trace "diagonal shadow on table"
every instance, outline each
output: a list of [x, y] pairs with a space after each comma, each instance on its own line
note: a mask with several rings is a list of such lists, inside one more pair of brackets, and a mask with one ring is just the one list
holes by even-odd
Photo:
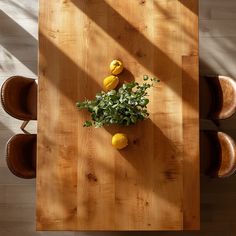
[[[59, 89], [63, 86], [62, 94], [73, 104], [78, 100], [84, 100], [84, 94], [79, 94], [79, 97], [77, 91], [71, 91], [71, 86], [65, 81], [69, 80], [67, 72], [68, 70], [78, 78], [77, 82], [74, 84], [76, 88], [80, 82], [82, 84], [82, 77], [85, 82], [83, 85], [84, 91], [91, 89], [95, 92], [94, 93], [100, 90], [101, 86], [79, 66], [73, 61], [53, 43], [55, 37], [51, 32], [49, 38], [40, 33], [40, 39], [43, 45], [50, 50], [45, 50], [40, 53], [45, 53], [44, 58], [46, 61], [45, 65], [40, 61], [40, 69], [42, 77], [46, 75], [52, 85]], [[105, 4], [105, 10], [109, 11], [109, 15], [115, 16], [122, 25], [123, 23], [125, 30], [129, 30], [129, 35], [135, 38], [138, 37], [144, 45], [141, 49], [145, 48], [144, 54], [139, 51], [140, 48], [132, 48], [128, 42], [122, 40], [122, 46], [133, 55], [134, 55], [140, 64], [156, 74], [168, 85], [168, 78], [162, 77], [160, 71], [153, 68], [142, 55], [149, 56], [151, 50], [158, 55], [163, 57], [165, 62], [168, 63], [175, 68], [182, 71], [182, 68], [180, 68], [167, 56], [154, 45], [134, 27], [129, 22], [124, 19], [108, 5], [102, 1], [101, 4]], [[153, 128], [158, 135], [171, 153], [175, 153], [175, 147], [165, 136], [158, 127], [156, 127], [149, 121], [148, 125], [153, 125]], [[140, 159], [138, 165], [136, 160], [129, 160], [126, 154], [122, 152], [122, 156], [128, 160], [141, 175], [146, 168], [141, 168], [143, 160], [142, 158], [145, 158], [145, 155]], [[168, 179], [172, 181], [178, 176], [174, 168], [160, 174], [163, 175], [163, 179]], [[143, 187], [150, 189], [152, 188], [152, 181], [143, 179], [139, 184]], [[58, 70], [51, 70], [56, 73], [52, 75], [47, 69], [48, 66], [54, 66], [64, 68], [64, 70], [60, 70], [60, 74], [56, 74]], [[112, 32], [108, 31], [107, 26], [99, 25], [103, 28], [114, 38], [117, 36], [119, 41], [120, 35], [116, 35], [114, 31]], [[49, 55], [54, 55], [54, 59], [59, 62], [55, 66], [55, 62], [51, 64], [47, 59], [48, 58], [53, 59]], [[63, 203], [68, 202], [68, 197], [62, 197], [61, 202]], [[192, 79], [190, 79], [191, 86], [196, 86]], [[89, 86], [87, 82], [94, 83], [93, 86]], [[175, 158], [171, 155], [167, 159], [171, 158], [170, 161]], [[158, 196], [164, 198], [167, 196]], [[172, 198], [166, 200], [172, 201]], [[184, 75], [187, 76], [191, 78], [190, 75]], [[118, 179], [123, 177], [118, 176]], [[175, 202], [170, 203], [175, 205]], [[186, 74], [186, 72], [182, 73]], [[57, 77], [57, 79], [53, 78]], [[109, 129], [107, 129], [108, 133]]]
[[[82, 77], [88, 79], [89, 81], [94, 83], [95, 90], [98, 91], [101, 89], [101, 85], [100, 85], [77, 65], [73, 62], [63, 53], [57, 48], [53, 45], [54, 44], [42, 34], [40, 34], [40, 38], [44, 40], [46, 44], [50, 44], [49, 46], [51, 50], [49, 54], [56, 54], [56, 57], [60, 58], [64, 58], [59, 61], [63, 61], [63, 65], [66, 69], [65, 71], [65, 75], [64, 79], [67, 80], [66, 73], [67, 75], [67, 70], [75, 71], [75, 75], [78, 74]], [[65, 83], [63, 79], [61, 82], [63, 85], [63, 92], [66, 97], [73, 102], [73, 104], [79, 99], [77, 95], [77, 94], [72, 93], [70, 85], [67, 90], [67, 83]], [[105, 129], [111, 133], [112, 133], [116, 132], [109, 127]], [[129, 78], [133, 78], [133, 77], [130, 71], [124, 72], [129, 75]], [[50, 77], [47, 77], [52, 84], [54, 82], [53, 77], [48, 76]], [[47, 73], [45, 68], [41, 68], [43, 72]], [[152, 123], [153, 126], [155, 126], [149, 118], [148, 123]], [[160, 132], [160, 128], [156, 127], [159, 130], [156, 132]], [[81, 99], [83, 100], [84, 98], [82, 95]], [[167, 141], [168, 144], [171, 141]], [[172, 150], [173, 148], [168, 147]], [[57, 85], [59, 84], [54, 84]], [[82, 128], [82, 123], [81, 126]]]
[[[194, 38], [194, 32], [192, 32], [188, 30], [186, 25], [181, 24], [175, 19], [177, 19], [176, 15], [178, 14], [179, 8], [176, 0], [176, 4], [173, 0], [173, 2], [167, 2], [169, 1], [163, 2], [161, 2], [166, 4], [167, 8], [163, 7], [161, 3], [159, 1], [155, 1], [155, 0], [153, 2], [154, 6], [159, 13], [160, 15], [160, 19], [164, 18], [170, 20], [175, 25], [176, 29], [176, 30], [180, 30], [184, 32], [184, 33], [187, 37], [184, 41], [184, 39], [181, 40], [185, 43], [190, 43]], [[192, 5], [191, 1], [187, 0], [187, 2], [186, 2], [182, 0], [177, 0], [180, 2], [190, 9], [193, 13], [198, 15], [198, 12], [196, 12], [195, 3]], [[176, 9], [173, 11], [172, 12], [169, 8], [171, 7]]]
[[[130, 43], [126, 40], [122, 40], [120, 32], [113, 31], [107, 26], [95, 21], [97, 19], [92, 18], [100, 27], [105, 28], [105, 31], [113, 37], [117, 41], [128, 51], [131, 53], [140, 64], [145, 66], [147, 69], [151, 71], [160, 78], [161, 78], [162, 82], [167, 84], [167, 86], [172, 86], [172, 89], [176, 89], [170, 81], [169, 76], [171, 76], [172, 71], [177, 70], [182, 71], [183, 78], [188, 78], [188, 86], [193, 88], [198, 86], [196, 82], [191, 75], [181, 68], [170, 58], [153, 44], [142, 34], [140, 32], [113, 9], [108, 5], [102, 1], [101, 1], [105, 8], [105, 12], [110, 11], [109, 15], [116, 18], [124, 28], [124, 30], [128, 31], [128, 35], [133, 38], [139, 38], [140, 42], [140, 45], [133, 47], [135, 48], [130, 47]], [[74, 73], [81, 78], [85, 78], [91, 82], [93, 80], [82, 68], [77, 65], [71, 60], [66, 58], [66, 55], [54, 46], [54, 49], [49, 48], [52, 51], [51, 56], [53, 53], [60, 58], [64, 58], [67, 66], [64, 65], [65, 69], [73, 69]], [[159, 68], [154, 67], [145, 59], [154, 54], [162, 58], [162, 67], [167, 63], [171, 68], [170, 73], [167, 75], [163, 74], [163, 70]], [[95, 93], [102, 87], [97, 84], [92, 88]], [[70, 100], [70, 96], [72, 96], [71, 91], [66, 92], [63, 91]], [[49, 42], [49, 37], [48, 39], [43, 35], [41, 33], [41, 38]], [[88, 10], [86, 10], [86, 14], [90, 17], [91, 12]], [[78, 5], [78, 6], [82, 8], [81, 3], [75, 1]], [[186, 99], [185, 102], [189, 103], [189, 106], [193, 104]], [[74, 98], [73, 101], [75, 101], [79, 98]], [[50, 42], [52, 46], [53, 41]], [[141, 53], [142, 49], [144, 51]], [[185, 99], [185, 96], [182, 97]], [[65, 77], [66, 79], [66, 72]]]
[[[62, 93], [69, 99], [72, 104], [79, 99], [84, 99], [84, 95], [78, 95], [76, 90], [71, 92], [71, 86], [67, 83], [64, 82], [68, 79], [69, 80], [67, 73], [68, 70], [74, 73], [78, 80], [76, 85], [75, 83], [75, 87], [82, 82], [78, 79], [82, 78], [90, 82], [94, 83], [94, 85], [89, 87], [87, 83], [83, 84], [85, 91], [92, 87], [95, 93], [100, 90], [101, 86], [90, 76], [81, 68], [53, 44], [53, 36], [51, 40], [41, 33], [40, 32], [40, 39], [43, 43], [46, 48], [50, 48], [50, 50], [46, 50], [42, 53], [45, 53], [44, 57], [47, 62], [47, 58], [48, 53], [55, 56], [55, 60], [58, 60], [59, 64], [56, 66], [65, 68], [64, 70], [60, 70], [60, 75], [54, 74], [48, 74], [47, 67], [48, 66], [55, 66], [53, 63], [50, 65], [50, 61], [44, 64], [46, 65], [40, 64], [42, 75], [47, 77], [53, 85], [59, 89], [63, 84], [63, 88]], [[171, 153], [175, 151], [174, 146], [163, 134], [158, 127], [154, 127], [154, 124], [151, 124], [149, 120], [149, 125], [153, 125], [154, 129], [158, 135], [163, 141]], [[173, 168], [162, 174], [165, 178], [173, 181], [179, 173], [176, 173], [174, 168]], [[137, 164], [136, 160], [129, 160], [126, 154], [122, 154], [137, 170], [141, 175], [145, 169], [141, 167], [140, 163]], [[140, 183], [142, 187], [150, 188], [154, 187], [149, 183], [144, 180]], [[169, 57], [165, 57], [168, 63], [172, 63], [175, 68], [177, 65], [173, 63]], [[146, 43], [149, 50], [154, 47], [150, 42]], [[140, 34], [133, 28], [131, 29], [136, 33], [134, 34]], [[153, 69], [149, 65], [145, 63], [145, 66], [148, 66], [149, 69]], [[145, 60], [139, 59], [139, 62], [144, 63]], [[128, 22], [128, 28], [132, 27]], [[173, 155], [170, 155], [170, 158], [174, 159]], [[59, 79], [52, 79], [58, 76]], [[52, 70], [56, 73], [57, 70]], [[143, 36], [140, 36], [142, 39], [143, 41]], [[67, 198], [65, 202], [69, 201]], [[127, 22], [123, 23], [127, 25]], [[140, 160], [142, 164], [143, 160]], [[172, 200], [171, 198], [167, 200]], [[106, 130], [109, 132], [109, 129]], [[120, 178], [118, 175], [118, 179]], [[159, 196], [162, 197], [166, 196]]]
[[[162, 156], [163, 153], [153, 153], [152, 156], [146, 156], [145, 154], [151, 146], [144, 148], [139, 148], [151, 142], [144, 136], [134, 140], [131, 136], [131, 145], [127, 148], [131, 148], [137, 154], [136, 158], [132, 158], [127, 154], [131, 151], [127, 149], [120, 151], [121, 156], [119, 158], [123, 158], [131, 164], [139, 176], [137, 179], [132, 180], [132, 175], [128, 172], [122, 170], [122, 166], [116, 167], [115, 176], [117, 188], [122, 188], [121, 192], [126, 193], [134, 194], [133, 198], [138, 204], [137, 206], [143, 211], [153, 206], [149, 199], [142, 195], [142, 190], [146, 190], [143, 192], [151, 192], [155, 190], [154, 195], [159, 198], [162, 198], [172, 206], [180, 210], [181, 208], [178, 201], [174, 201], [181, 191], [181, 173], [182, 169], [180, 157], [181, 153], [181, 147], [178, 147], [169, 140], [158, 127], [153, 126], [154, 145], [165, 145], [166, 155]], [[69, 155], [65, 146], [61, 146], [61, 151], [65, 160], [58, 160], [56, 152], [55, 155], [54, 162], [63, 164], [64, 168], [67, 168], [62, 172], [58, 173], [55, 164], [55, 171], [52, 165], [45, 165], [42, 170], [45, 176], [50, 174], [53, 182], [47, 182], [52, 190], [54, 187], [53, 183], [55, 180], [58, 185], [60, 183], [60, 189], [67, 189], [67, 191], [62, 194], [55, 194], [56, 192], [50, 190], [51, 196], [46, 193], [48, 205], [49, 204], [56, 206], [57, 212], [63, 213], [63, 217], [60, 215], [56, 216], [55, 220], [62, 219], [73, 227], [76, 225], [76, 212], [81, 210], [79, 207], [77, 210], [76, 199], [76, 193], [77, 191], [75, 187], [80, 188], [88, 188], [89, 197], [82, 207], [86, 204], [88, 212], [93, 213], [96, 209], [96, 203], [99, 199], [92, 195], [91, 194], [93, 188], [100, 185], [100, 173], [105, 173], [109, 175], [114, 175], [114, 169], [102, 162], [97, 157], [91, 158], [90, 154], [86, 155], [86, 150], [83, 158], [84, 160], [88, 159], [89, 163], [86, 168], [85, 176], [93, 176], [93, 179], [96, 178], [96, 183], [88, 179], [87, 185], [81, 186], [76, 180], [76, 175], [72, 183], [74, 187], [70, 187], [71, 179], [73, 171], [72, 168], [75, 163], [73, 154]], [[38, 208], [37, 217], [42, 222], [49, 227], [55, 223], [54, 221], [50, 222], [44, 215], [40, 208]], [[47, 138], [44, 141], [47, 146], [47, 151], [51, 152], [55, 145], [54, 141]], [[159, 191], [159, 189], [170, 188], [170, 186], [176, 189], [175, 195], [165, 195], [166, 191]], [[138, 125], [141, 130], [148, 125], [153, 125], [151, 121], [140, 122]], [[128, 190], [134, 188], [139, 188], [141, 194], [138, 196]], [[119, 207], [123, 199], [117, 196], [114, 200]], [[102, 138], [97, 140], [101, 148], [105, 146]], [[158, 164], [162, 163], [165, 167], [159, 168]], [[122, 213], [123, 209], [118, 207], [118, 212]], [[129, 182], [129, 185], [123, 185], [122, 182]], [[150, 178], [144, 178], [147, 174], [148, 171]], [[192, 165], [189, 165], [188, 168], [196, 168]], [[134, 125], [131, 129], [137, 129]], [[170, 219], [172, 215], [166, 216]], [[111, 129], [114, 130], [111, 126], [107, 130]], [[45, 152], [45, 157], [47, 157], [47, 152]], [[73, 165], [69, 164], [70, 160]], [[152, 167], [150, 170], [150, 162]], [[95, 170], [99, 169], [99, 173]], [[159, 170], [160, 172], [156, 174]]]
[[[178, 92], [169, 79], [171, 76], [171, 72], [167, 75], [163, 72], [162, 68], [167, 64], [169, 65], [171, 71], [180, 70], [184, 78], [188, 78], [189, 86], [194, 87], [198, 86], [196, 79], [190, 74], [185, 71], [169, 56], [149, 40], [138, 28], [134, 26], [128, 21], [118, 12], [107, 3], [103, 0], [99, 1], [99, 4], [93, 4], [93, 2], [81, 1], [75, 0], [71, 1], [94, 22], [126, 50], [137, 60], [139, 64], [143, 66], [159, 78], [165, 83], [172, 89], [176, 92]], [[152, 65], [147, 58], [151, 58], [154, 56], [157, 60], [161, 57], [162, 63], [159, 67]], [[98, 9], [102, 9], [104, 16], [103, 18], [100, 14], [94, 14], [94, 12], [99, 12]], [[138, 44], [126, 39], [135, 39]], [[194, 54], [185, 56], [194, 56], [196, 52], [190, 52]], [[145, 0], [143, 4], [141, 0], [140, 3], [136, 3], [145, 5]], [[113, 27], [114, 24], [120, 27]], [[193, 43], [196, 39], [192, 38]], [[189, 103], [190, 107], [193, 104]], [[188, 100], [185, 101], [188, 103]], [[125, 38], [124, 36], [125, 31]]]
[[[114, 200], [117, 207], [117, 214], [125, 214], [128, 218], [132, 216], [127, 215], [127, 214], [122, 207], [122, 203], [126, 198], [127, 193], [130, 199], [133, 199], [133, 204], [137, 203], [136, 209], [138, 210], [139, 214], [145, 213], [148, 208], [151, 207], [156, 198], [161, 199], [167, 202], [168, 207], [176, 209], [175, 213], [179, 211], [181, 216], [181, 206], [178, 197], [181, 197], [182, 179], [182, 166], [181, 145], [173, 144], [158, 127], [154, 125], [150, 119], [128, 128], [116, 127], [107, 127], [106, 130], [111, 130], [108, 132], [117, 132], [115, 130], [130, 129], [129, 136], [129, 146], [125, 149], [117, 152], [116, 157], [115, 161], [116, 163], [115, 167], [112, 167], [95, 156], [91, 158], [91, 154], [84, 152], [84, 163], [86, 166], [85, 176], [93, 176], [93, 179], [88, 178], [87, 184], [82, 186], [87, 189], [90, 197], [86, 203], [87, 210], [92, 214], [95, 210], [98, 199], [93, 193], [94, 189], [99, 189], [103, 191], [102, 184], [100, 187], [100, 181], [104, 183], [104, 179], [100, 175], [104, 176], [104, 173], [109, 176], [114, 176], [115, 180], [115, 185], [119, 194], [115, 194], [115, 198]], [[132, 136], [132, 130], [137, 129], [141, 131], [146, 127], [153, 124], [153, 133], [149, 135], [153, 137], [154, 145], [161, 146], [164, 151], [164, 156], [161, 150], [151, 154], [150, 156], [146, 155], [152, 147], [150, 140], [149, 141], [145, 135], [141, 137], [142, 132], [139, 133], [139, 137]], [[197, 168], [196, 163], [192, 163], [185, 159], [184, 163], [185, 167], [190, 169]], [[104, 139], [98, 137], [96, 144], [99, 149], [103, 149], [105, 144]], [[166, 227], [172, 229], [171, 225], [173, 214], [168, 215], [168, 210], [165, 216], [170, 220], [166, 222]], [[121, 167], [125, 162], [129, 162], [132, 167], [130, 172], [125, 168]], [[173, 195], [169, 195], [166, 190], [171, 188], [174, 194]], [[137, 172], [135, 180], [133, 177], [132, 172], [133, 172], [132, 168]], [[132, 157], [129, 155], [132, 151], [136, 153], [136, 156], [132, 155]], [[104, 185], [104, 190], [108, 190], [106, 185]], [[139, 189], [138, 194], [137, 193], [136, 189]], [[148, 194], [153, 192], [155, 193], [150, 195]], [[153, 199], [149, 197], [153, 195]], [[90, 220], [86, 218], [83, 220]], [[81, 206], [83, 209], [84, 205]], [[96, 179], [96, 181], [91, 180]]]
[[194, 13], [197, 13], [198, 15], [198, 8], [196, 8], [196, 3], [198, 6], [199, 0], [190, 1], [188, 0], [178, 0], [179, 2], [185, 6]]

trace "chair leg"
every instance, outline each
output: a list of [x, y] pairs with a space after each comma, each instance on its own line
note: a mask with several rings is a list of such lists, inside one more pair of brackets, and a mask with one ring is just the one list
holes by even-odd
[[31, 134], [29, 132], [25, 130], [25, 128], [29, 122], [30, 121], [23, 121], [23, 122], [20, 128], [21, 128], [22, 131], [26, 134]]

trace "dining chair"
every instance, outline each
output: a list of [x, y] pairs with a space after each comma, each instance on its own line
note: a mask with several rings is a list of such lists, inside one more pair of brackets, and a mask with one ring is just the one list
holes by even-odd
[[7, 144], [6, 151], [6, 159], [8, 167], [12, 173], [16, 176], [21, 178], [28, 179], [35, 178], [36, 176], [36, 149], [37, 135], [35, 134], [17, 134], [10, 138]]
[[200, 80], [201, 85], [200, 86], [200, 113], [209, 118], [213, 120], [226, 119], [230, 117], [235, 113], [236, 109], [236, 83], [231, 77], [225, 76], [206, 76]]
[[202, 131], [201, 134], [200, 146], [201, 148], [201, 169], [203, 173], [211, 177], [215, 177], [222, 178], [227, 177], [231, 175], [235, 172], [236, 168], [236, 152], [235, 143], [233, 139], [228, 135], [226, 133], [213, 131]]
[[37, 120], [37, 84], [35, 79], [28, 78], [21, 76], [12, 76], [6, 80], [3, 84], [1, 88], [1, 99], [2, 105], [4, 109], [8, 114], [17, 119], [24, 121], [21, 127], [23, 131], [25, 127], [30, 120]]

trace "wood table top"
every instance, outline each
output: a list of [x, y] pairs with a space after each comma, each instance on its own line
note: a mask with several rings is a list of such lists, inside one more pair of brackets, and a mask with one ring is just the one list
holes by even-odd
[[[110, 0], [40, 0], [39, 35], [39, 85], [38, 122], [36, 208], [37, 230], [180, 230], [199, 229], [199, 191], [199, 154], [198, 61], [198, 0], [128, 0], [124, 1]], [[150, 90], [149, 119], [129, 127], [83, 128], [83, 122], [90, 117], [87, 112], [78, 111], [75, 105], [76, 101], [86, 98], [92, 99], [102, 88], [102, 81], [109, 73], [109, 63], [116, 58], [123, 60], [125, 71], [120, 77], [125, 80], [134, 79], [140, 83], [144, 74], [157, 77], [162, 81]], [[111, 146], [111, 136], [117, 132], [125, 132], [129, 140], [129, 147], [119, 151]]]

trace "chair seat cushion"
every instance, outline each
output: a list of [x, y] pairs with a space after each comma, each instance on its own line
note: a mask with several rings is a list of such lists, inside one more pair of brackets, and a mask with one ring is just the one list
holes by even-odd
[[22, 178], [35, 178], [36, 176], [36, 142], [37, 138], [36, 134], [17, 134], [10, 139], [7, 144], [7, 154], [6, 161], [7, 159], [7, 164], [11, 172], [15, 175]]
[[4, 110], [10, 115], [15, 118], [22, 120], [36, 120], [37, 118], [37, 85], [34, 79], [27, 78], [19, 76], [13, 76], [6, 80], [3, 84], [1, 90], [1, 99]]

